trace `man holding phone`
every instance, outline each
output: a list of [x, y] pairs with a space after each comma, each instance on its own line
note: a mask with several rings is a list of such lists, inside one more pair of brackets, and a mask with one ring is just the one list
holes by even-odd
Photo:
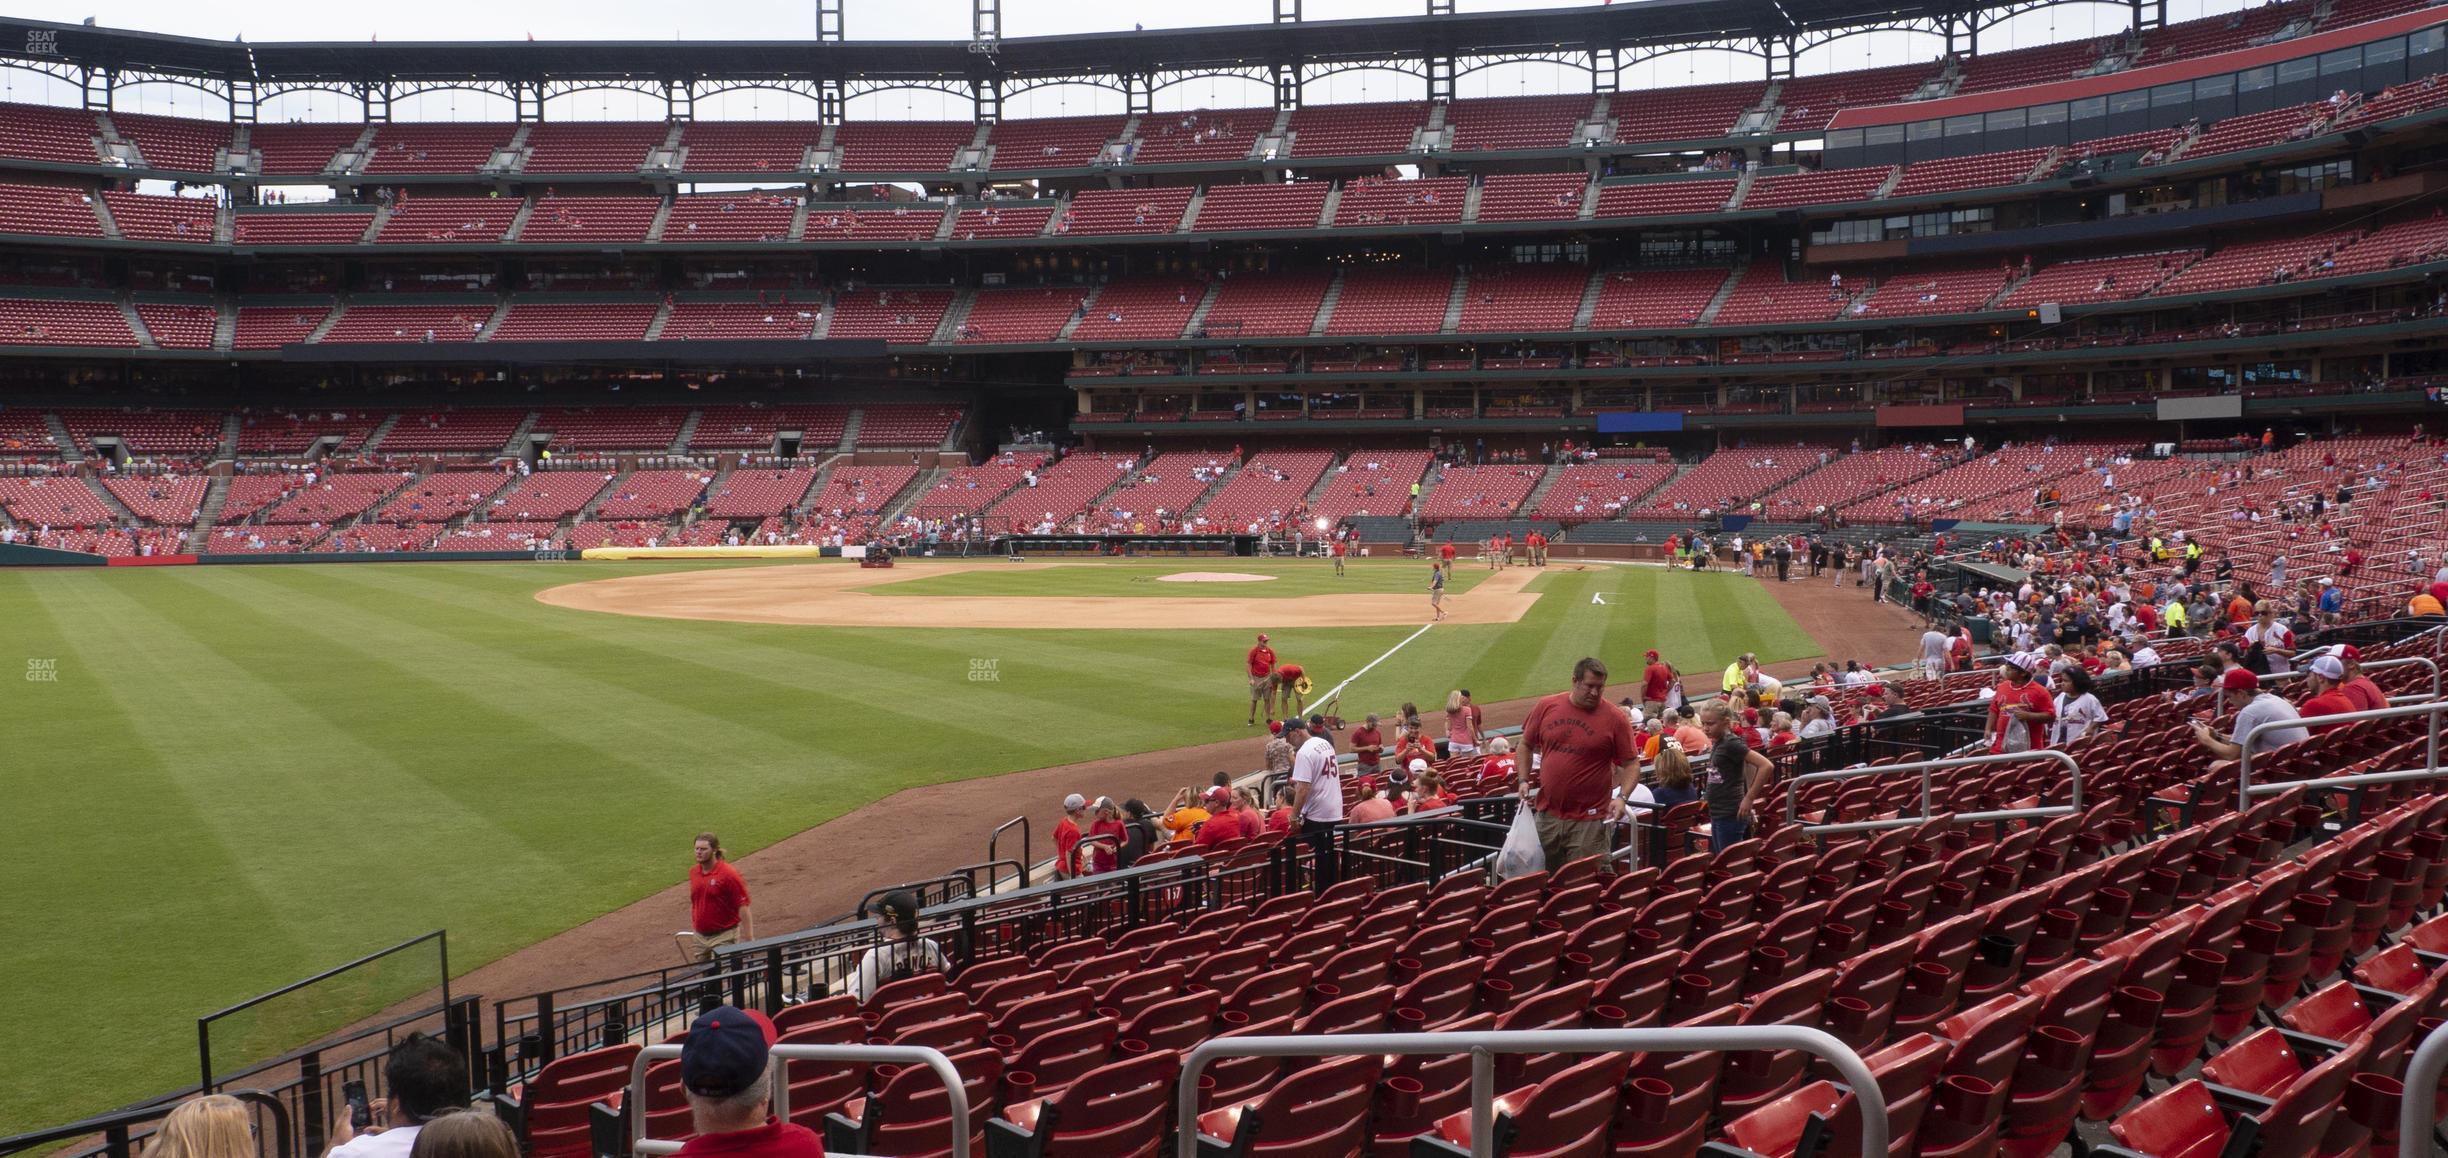
[[392, 1047], [385, 1064], [386, 1098], [365, 1100], [362, 1082], [348, 1082], [330, 1134], [331, 1144], [324, 1158], [407, 1158], [423, 1124], [435, 1117], [467, 1107], [470, 1097], [466, 1064], [444, 1041], [414, 1032]]

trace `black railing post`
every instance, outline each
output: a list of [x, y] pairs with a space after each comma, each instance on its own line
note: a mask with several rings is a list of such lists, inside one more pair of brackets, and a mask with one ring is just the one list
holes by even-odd
[[453, 1050], [462, 1058], [467, 1073], [475, 1075], [483, 1072], [480, 1044], [480, 1032], [476, 1023], [481, 1016], [481, 997], [463, 996], [452, 1000], [445, 1010], [445, 1035]]
[[784, 974], [781, 948], [778, 944], [766, 947], [764, 964], [765, 998], [763, 1005], [764, 1011], [770, 1016], [779, 1013], [784, 1006], [783, 995]]
[[327, 1116], [325, 1111], [320, 1052], [310, 1052], [299, 1060], [301, 1154], [320, 1154], [324, 1148]]
[[125, 1124], [116, 1124], [108, 1128], [105, 1134], [105, 1151], [109, 1158], [131, 1158], [129, 1131]]
[[1128, 927], [1136, 928], [1143, 922], [1143, 898], [1140, 878], [1134, 877], [1126, 881], [1125, 908], [1127, 916]]
[[[554, 1060], [557, 1054], [558, 1027], [555, 1022], [555, 1003], [551, 992], [536, 995], [536, 1038], [541, 1043], [535, 1058], [539, 1069]], [[311, 1154], [318, 1148], [310, 1145], [305, 1150]]]

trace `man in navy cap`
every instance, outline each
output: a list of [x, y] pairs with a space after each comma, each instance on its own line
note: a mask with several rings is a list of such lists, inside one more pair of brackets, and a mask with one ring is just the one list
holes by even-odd
[[679, 1153], [697, 1158], [821, 1158], [824, 1152], [820, 1139], [806, 1127], [777, 1120], [769, 1111], [773, 1070], [770, 1049], [776, 1038], [774, 1026], [763, 1014], [725, 1006], [699, 1017], [692, 1025], [681, 1054], [681, 1074], [694, 1134]]

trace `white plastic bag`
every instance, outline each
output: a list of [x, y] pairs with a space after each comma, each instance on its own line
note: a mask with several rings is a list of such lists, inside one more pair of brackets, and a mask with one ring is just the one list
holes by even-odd
[[1499, 879], [1510, 879], [1541, 871], [1546, 867], [1543, 852], [1539, 842], [1532, 810], [1525, 804], [1517, 808], [1516, 817], [1495, 861], [1494, 872]]

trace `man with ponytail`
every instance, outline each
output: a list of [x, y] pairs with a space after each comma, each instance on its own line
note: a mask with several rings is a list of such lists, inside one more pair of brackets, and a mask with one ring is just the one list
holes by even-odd
[[689, 874], [692, 930], [675, 934], [685, 959], [692, 964], [710, 961], [717, 947], [753, 939], [749, 892], [740, 873], [728, 860], [715, 833], [702, 831], [695, 839], [695, 862]]

